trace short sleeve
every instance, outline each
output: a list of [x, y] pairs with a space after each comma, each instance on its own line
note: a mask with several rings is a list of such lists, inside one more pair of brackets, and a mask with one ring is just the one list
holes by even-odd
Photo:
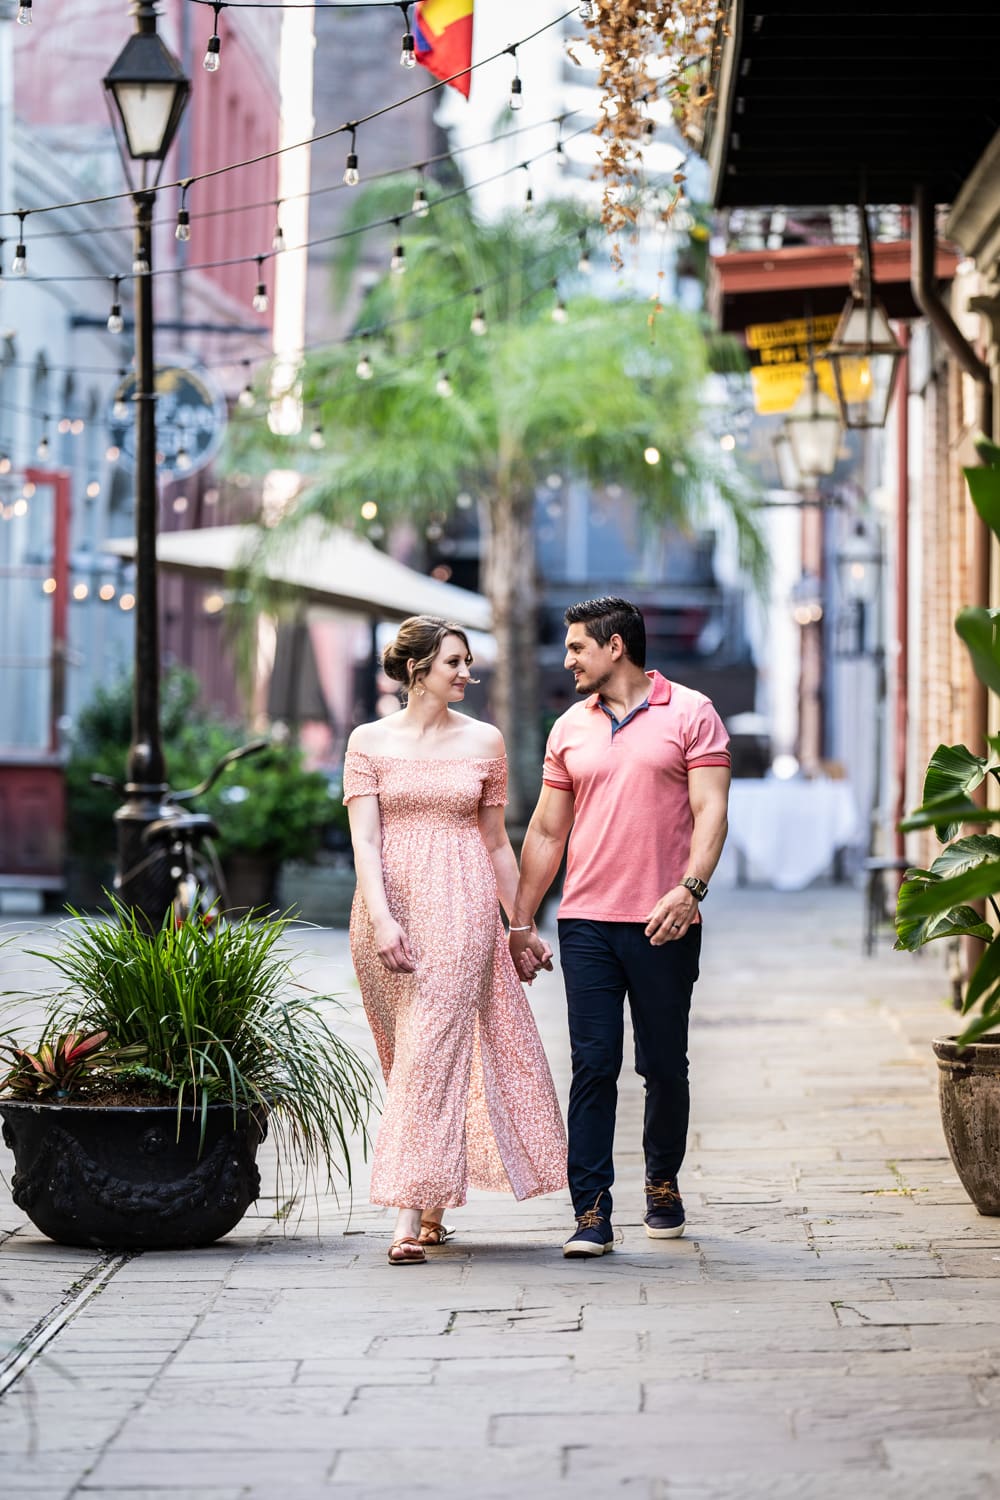
[[504, 806], [506, 802], [507, 778], [507, 761], [503, 756], [489, 760], [487, 773], [484, 779], [480, 802], [480, 806]]
[[700, 706], [691, 723], [685, 749], [687, 769], [704, 766], [730, 766], [729, 739], [725, 726], [712, 704], [706, 700]]
[[345, 757], [343, 777], [343, 800], [346, 805], [354, 798], [360, 796], [378, 795], [379, 790], [377, 765], [374, 760], [362, 752], [355, 750], [348, 750]]
[[572, 778], [567, 770], [561, 749], [557, 742], [555, 728], [548, 737], [543, 766], [543, 783], [562, 790], [572, 790]]

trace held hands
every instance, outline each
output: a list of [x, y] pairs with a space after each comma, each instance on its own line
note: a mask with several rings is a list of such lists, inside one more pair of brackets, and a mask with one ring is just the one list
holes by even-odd
[[688, 930], [698, 910], [698, 903], [693, 894], [684, 886], [677, 886], [670, 890], [656, 905], [650, 915], [644, 931], [653, 946], [659, 946], [682, 937]]
[[552, 949], [538, 934], [533, 923], [530, 929], [518, 931], [512, 929], [509, 934], [509, 947], [517, 973], [523, 982], [531, 985], [540, 969], [552, 970]]
[[375, 924], [375, 936], [377, 948], [381, 962], [390, 972], [399, 973], [414, 972], [416, 965], [407, 936], [398, 923], [392, 917]]

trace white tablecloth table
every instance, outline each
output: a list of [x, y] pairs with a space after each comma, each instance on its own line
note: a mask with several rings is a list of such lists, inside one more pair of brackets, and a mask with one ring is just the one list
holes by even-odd
[[802, 889], [830, 869], [836, 852], [858, 841], [861, 833], [858, 810], [849, 782], [824, 778], [781, 780], [767, 776], [761, 779], [735, 779], [730, 790], [728, 851], [742, 856], [747, 877], [786, 891]]

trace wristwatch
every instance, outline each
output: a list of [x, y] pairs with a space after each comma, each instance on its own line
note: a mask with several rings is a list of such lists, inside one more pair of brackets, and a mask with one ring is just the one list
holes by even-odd
[[702, 902], [709, 890], [708, 883], [693, 875], [686, 875], [679, 883], [690, 891], [698, 902]]

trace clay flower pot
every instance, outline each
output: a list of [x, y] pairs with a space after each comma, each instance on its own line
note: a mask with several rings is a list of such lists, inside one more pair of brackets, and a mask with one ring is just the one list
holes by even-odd
[[984, 1215], [1000, 1215], [1000, 1033], [987, 1033], [978, 1040], [961, 1047], [955, 1037], [935, 1039], [933, 1046], [939, 1069], [939, 1095], [943, 1129], [952, 1160], [959, 1177], [977, 1210]]

